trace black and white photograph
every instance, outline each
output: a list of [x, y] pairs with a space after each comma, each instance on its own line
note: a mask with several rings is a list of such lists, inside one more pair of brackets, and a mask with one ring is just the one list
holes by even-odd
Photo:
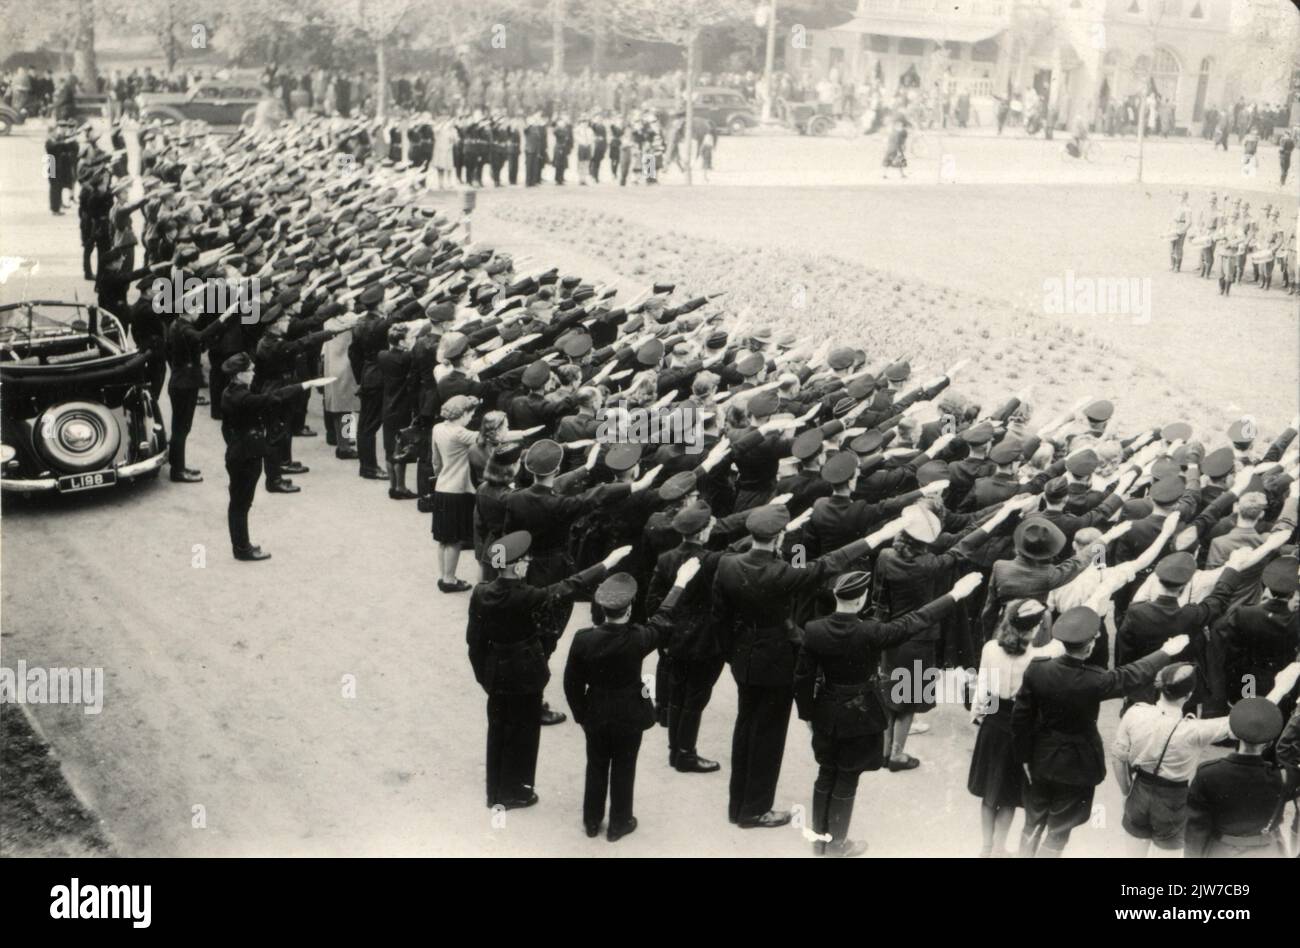
[[[426, 858], [948, 860], [978, 893], [996, 886], [978, 860], [1005, 859], [1038, 892], [1060, 871], [1026, 859], [1157, 860], [1175, 919], [1247, 919], [1284, 906], [1246, 897], [1235, 860], [1300, 857], [1300, 598], [1297, 563], [1300, 429], [1300, 8], [1290, 0], [45, 0], [0, 0], [0, 856], [127, 869], [135, 859], [331, 858]], [[121, 909], [147, 928], [139, 900], [113, 905], [71, 874], [35, 915], [90, 920]], [[1129, 910], [1109, 882], [1094, 909]]]

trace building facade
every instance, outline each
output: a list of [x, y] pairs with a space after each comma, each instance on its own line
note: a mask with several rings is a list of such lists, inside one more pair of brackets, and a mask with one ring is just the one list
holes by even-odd
[[788, 61], [814, 80], [829, 77], [856, 84], [878, 82], [891, 91], [903, 77], [920, 76], [922, 87], [969, 93], [973, 98], [1022, 94], [1031, 87], [1050, 102], [1062, 125], [1077, 117], [1095, 125], [1109, 102], [1121, 102], [1155, 87], [1163, 109], [1173, 106], [1174, 126], [1179, 130], [1198, 128], [1206, 109], [1226, 104], [1235, 0], [859, 0], [855, 18], [833, 29], [809, 32], [804, 48], [787, 49]]

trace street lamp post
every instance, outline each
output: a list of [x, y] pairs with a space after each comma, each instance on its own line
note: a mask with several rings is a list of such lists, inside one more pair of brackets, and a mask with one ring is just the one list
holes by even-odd
[[772, 122], [773, 77], [775, 53], [777, 0], [770, 0], [766, 11], [767, 27], [764, 78], [765, 95], [762, 110], [762, 122], [766, 124]]

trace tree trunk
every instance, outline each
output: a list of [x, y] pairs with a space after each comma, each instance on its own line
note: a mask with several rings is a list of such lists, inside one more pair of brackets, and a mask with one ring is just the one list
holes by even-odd
[[604, 53], [607, 37], [607, 29], [603, 15], [597, 13], [593, 28], [592, 36], [591, 71], [593, 75], [599, 75], [603, 70]]
[[693, 183], [691, 146], [693, 142], [693, 98], [695, 74], [695, 53], [698, 40], [698, 31], [692, 31], [689, 35], [686, 53], [686, 99], [684, 137], [686, 182], [688, 186]]
[[563, 74], [565, 66], [564, 22], [565, 16], [565, 0], [551, 0], [552, 63], [551, 68], [552, 75], [557, 77]]
[[379, 40], [376, 44], [376, 51], [377, 71], [375, 96], [376, 94], [376, 117], [382, 120], [386, 117], [387, 103], [387, 71], [385, 41]]
[[92, 94], [97, 92], [97, 67], [95, 51], [95, 21], [93, 0], [78, 0], [75, 44], [74, 51], [74, 69], [84, 94]]

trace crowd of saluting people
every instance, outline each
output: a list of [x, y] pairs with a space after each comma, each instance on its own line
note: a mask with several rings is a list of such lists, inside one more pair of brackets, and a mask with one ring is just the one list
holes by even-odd
[[[579, 600], [592, 602], [591, 622], [572, 636], [562, 692], [586, 739], [584, 831], [615, 840], [636, 829], [633, 782], [644, 732], [665, 725], [670, 767], [685, 775], [720, 771], [696, 746], [702, 718], [723, 667], [730, 666], [739, 695], [725, 795], [728, 819], [742, 829], [785, 826], [792, 816], [775, 805], [791, 710], [809, 724], [817, 770], [807, 827], [818, 855], [861, 854], [849, 831], [860, 774], [922, 767], [908, 738], [953, 682], [978, 728], [967, 788], [980, 802], [984, 855], [1002, 855], [1016, 810], [1026, 815], [1019, 853], [1060, 856], [1073, 830], [1088, 823], [1109, 759], [1126, 796], [1122, 828], [1135, 849], [1203, 855], [1282, 855], [1295, 840], [1287, 819], [1299, 772], [1296, 422], [1266, 439], [1250, 417], [1219, 431], [1173, 417], [1156, 426], [1133, 425], [1131, 406], [1092, 396], [1056, 418], [1036, 419], [1029, 391], [984, 406], [959, 393], [960, 364], [921, 380], [887, 341], [811, 340], [727, 310], [726, 300], [657, 284], [634, 296], [464, 239], [460, 221], [426, 204], [421, 169], [375, 152], [342, 168], [336, 161], [340, 137], [361, 128], [316, 117], [223, 138], [145, 127], [138, 179], [121, 149], [86, 137], [78, 156], [87, 269], [95, 253], [101, 304], [122, 316], [151, 367], [153, 396], [169, 390], [171, 480], [195, 482], [184, 451], [205, 380], [226, 444], [232, 554], [251, 563], [270, 556], [250, 539], [248, 515], [263, 472], [270, 493], [297, 494], [293, 440], [315, 434], [306, 423], [311, 389], [320, 389], [327, 439], [363, 479], [387, 480], [389, 497], [429, 514], [444, 596], [468, 595], [468, 670], [487, 694], [485, 804], [506, 809], [535, 805], [539, 727], [566, 719], [544, 701], [550, 660]], [[201, 288], [176, 317], [161, 314], [159, 279], [174, 272], [260, 293], [253, 319], [234, 306], [212, 312]], [[1096, 724], [1102, 701], [1124, 699], [1118, 735], [1107, 750]], [[653, 702], [645, 695], [641, 662], [658, 652]], [[472, 554], [477, 584], [462, 579], [461, 553]], [[909, 788], [903, 776], [872, 807]]]

